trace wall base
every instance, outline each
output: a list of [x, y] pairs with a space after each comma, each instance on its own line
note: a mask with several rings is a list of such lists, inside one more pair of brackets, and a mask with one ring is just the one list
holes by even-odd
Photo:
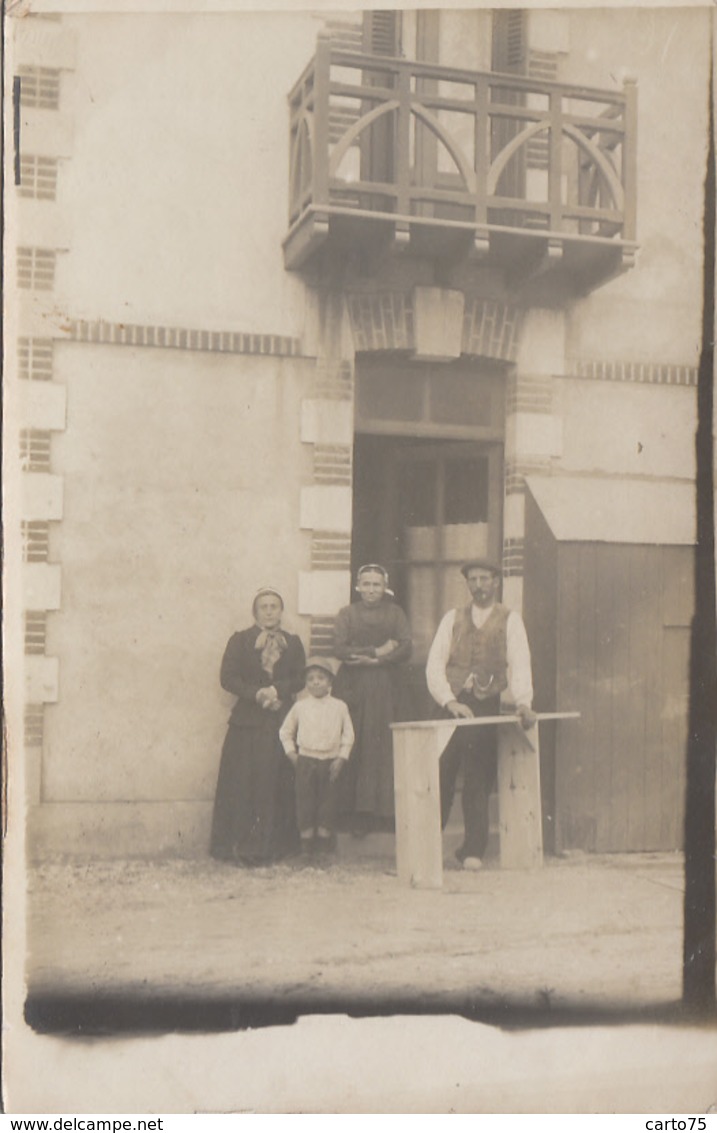
[[212, 802], [203, 802], [113, 803], [47, 803], [30, 807], [27, 814], [27, 858], [32, 861], [62, 858], [92, 859], [174, 857], [200, 857], [208, 855]]

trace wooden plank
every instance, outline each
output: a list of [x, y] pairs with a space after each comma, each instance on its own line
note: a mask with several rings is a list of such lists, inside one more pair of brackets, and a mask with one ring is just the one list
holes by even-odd
[[[557, 620], [557, 544], [531, 493], [526, 493], [524, 592], [523, 590], [523, 615], [531, 649], [534, 690], [534, 704], [536, 708], [562, 703], [557, 696], [556, 682], [558, 625]], [[556, 728], [549, 724], [541, 728], [540, 765], [544, 847], [548, 852], [555, 853], [555, 758]]]
[[372, 55], [340, 49], [333, 46], [331, 53], [331, 61], [334, 66], [376, 71], [395, 72], [405, 68], [412, 75], [459, 83], [473, 84], [479, 80], [491, 88], [546, 94], [558, 89], [565, 99], [582, 99], [586, 101], [621, 107], [625, 102], [624, 92], [581, 85], [558, 83], [551, 80], [543, 80], [507, 72], [472, 70], [450, 67], [432, 62]]
[[663, 717], [663, 777], [662, 810], [663, 814], [662, 837], [665, 846], [672, 849], [682, 849], [684, 844], [684, 799], [686, 778], [685, 774], [688, 733], [690, 633], [686, 627], [664, 627], [663, 669], [661, 694], [660, 698]]
[[663, 617], [663, 624], [667, 626], [675, 626], [690, 627], [695, 607], [694, 562], [694, 550], [689, 547], [665, 547], [663, 551], [664, 570]]
[[[511, 724], [520, 723], [520, 716], [513, 714], [503, 714], [491, 716], [453, 719], [447, 718], [441, 719], [401, 722], [390, 724], [391, 731], [395, 733], [404, 730], [449, 730], [451, 734], [454, 728], [483, 726], [489, 724]], [[571, 711], [544, 712], [536, 713], [537, 720], [567, 720], [580, 718], [581, 712]]]
[[501, 727], [498, 734], [498, 775], [500, 854], [501, 867], [507, 869], [527, 869], [539, 867], [543, 862], [543, 850], [538, 725], [525, 734], [518, 725]]
[[444, 728], [423, 729], [404, 725], [399, 729], [394, 728], [393, 733], [397, 871], [400, 883], [415, 888], [442, 888], [442, 839], [440, 805], [439, 764], [440, 755], [450, 737], [451, 731]]
[[574, 795], [572, 802], [574, 822], [573, 845], [579, 849], [598, 850], [596, 819], [595, 764], [602, 754], [596, 745], [596, 730], [598, 726], [596, 698], [596, 662], [595, 653], [596, 641], [595, 607], [596, 603], [595, 546], [579, 544], [576, 548], [578, 576], [578, 600], [576, 613], [578, 629], [578, 650], [574, 662], [579, 678], [579, 707], [583, 715], [584, 728], [580, 730], [582, 740], [577, 774], [570, 780]]
[[599, 847], [605, 851], [619, 851], [627, 849], [629, 803], [628, 798], [628, 764], [633, 757], [629, 733], [631, 726], [629, 702], [631, 678], [629, 663], [630, 618], [629, 563], [630, 549], [622, 546], [606, 547], [605, 571], [609, 572], [612, 592], [610, 679], [610, 696], [608, 702], [603, 704], [602, 709], [610, 717], [611, 727], [609, 741], [601, 757], [609, 764], [609, 792], [599, 799], [605, 833]]
[[644, 668], [646, 687], [645, 716], [645, 755], [643, 787], [644, 813], [643, 848], [647, 850], [665, 850], [673, 848], [662, 843], [662, 817], [664, 806], [668, 799], [662, 796], [667, 784], [664, 778], [662, 724], [662, 702], [661, 691], [663, 635], [662, 623], [664, 582], [663, 577], [663, 548], [653, 547], [648, 558], [646, 580], [648, 591], [654, 597], [645, 626], [645, 647]]
[[648, 546], [629, 547], [630, 630], [629, 641], [629, 691], [625, 737], [625, 762], [627, 773], [628, 822], [625, 850], [645, 850], [645, 804], [644, 793], [647, 759], [645, 725], [648, 704], [653, 694], [646, 681], [647, 621], [659, 612], [659, 592], [652, 594], [648, 586], [649, 557], [655, 550]]
[[624, 194], [624, 234], [626, 239], [635, 240], [637, 233], [637, 113], [637, 87], [634, 79], [625, 80], [624, 87], [625, 104], [624, 117], [625, 135], [623, 145], [623, 173], [622, 177]]
[[[580, 682], [578, 616], [579, 603], [578, 586], [578, 550], [576, 546], [557, 545], [556, 635], [557, 662], [556, 669], [556, 703], [574, 704], [583, 711], [585, 706]], [[574, 728], [558, 728], [555, 746], [555, 849], [557, 853], [578, 845], [574, 821], [578, 791], [585, 740], [582, 728], [576, 737]]]
[[684, 842], [684, 800], [686, 780], [686, 760], [688, 729], [689, 689], [690, 624], [694, 606], [694, 549], [690, 547], [663, 548], [663, 641], [661, 677], [658, 687], [659, 709], [661, 714], [662, 762], [661, 843], [668, 849], [682, 849]]
[[[439, 768], [440, 756], [456, 727], [476, 727], [499, 723], [499, 797], [501, 864], [504, 868], [534, 868], [543, 862], [538, 725], [524, 733], [517, 716], [499, 716], [469, 719], [404, 722], [391, 725], [393, 741], [397, 871], [400, 883], [415, 888], [440, 888], [442, 884], [442, 843]], [[570, 720], [578, 717], [578, 712], [539, 713], [538, 720]]]
[[603, 849], [610, 845], [613, 814], [611, 795], [612, 753], [614, 747], [613, 708], [616, 692], [613, 669], [613, 624], [614, 578], [617, 565], [614, 561], [614, 549], [600, 545], [593, 545], [596, 566], [595, 575], [595, 603], [594, 607], [595, 629], [595, 734], [594, 738], [595, 760], [593, 780], [596, 833], [596, 845]]
[[549, 159], [548, 178], [548, 194], [550, 206], [550, 220], [551, 228], [558, 230], [562, 227], [562, 180], [563, 176], [562, 167], [563, 136], [562, 131], [562, 95], [555, 91], [550, 94], [549, 103], [550, 109]]

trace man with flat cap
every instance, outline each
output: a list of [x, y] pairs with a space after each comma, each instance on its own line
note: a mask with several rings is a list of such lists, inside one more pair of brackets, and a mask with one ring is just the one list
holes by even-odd
[[[470, 604], [450, 611], [442, 618], [429, 652], [426, 669], [429, 692], [446, 715], [459, 719], [500, 714], [502, 704], [512, 703], [524, 729], [532, 728], [536, 718], [531, 708], [533, 692], [529, 645], [522, 617], [497, 601], [501, 583], [501, 569], [492, 561], [481, 558], [465, 563], [461, 570], [471, 596]], [[442, 825], [446, 825], [452, 805], [458, 771], [463, 770], [463, 789], [464, 841], [455, 854], [465, 870], [481, 869], [489, 834], [489, 799], [497, 778], [497, 727], [486, 725], [481, 727], [456, 729], [440, 760], [440, 781]]]

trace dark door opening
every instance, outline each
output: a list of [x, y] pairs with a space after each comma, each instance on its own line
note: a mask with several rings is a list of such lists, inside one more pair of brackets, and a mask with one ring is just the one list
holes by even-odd
[[468, 558], [480, 555], [501, 555], [502, 446], [497, 444], [364, 434], [355, 437], [352, 560], [353, 575], [364, 562], [380, 562], [388, 568], [396, 600], [408, 614], [414, 641], [412, 676], [417, 713], [427, 710], [424, 670], [428, 650], [440, 619], [449, 608], [466, 602], [467, 595], [459, 567]]

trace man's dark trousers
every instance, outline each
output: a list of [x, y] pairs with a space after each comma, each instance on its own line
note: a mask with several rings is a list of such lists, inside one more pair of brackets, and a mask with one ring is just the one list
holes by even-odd
[[[489, 835], [489, 800], [497, 781], [497, 725], [487, 725], [478, 727], [458, 727], [440, 758], [440, 788], [442, 828], [446, 827], [454, 797], [456, 780], [459, 769], [463, 769], [462, 801], [465, 833], [463, 843], [456, 853], [456, 857], [461, 861], [468, 857], [484, 858]], [[500, 715], [500, 696], [479, 700], [464, 689], [456, 699], [470, 708], [476, 717]], [[445, 709], [444, 716], [451, 716]]]

